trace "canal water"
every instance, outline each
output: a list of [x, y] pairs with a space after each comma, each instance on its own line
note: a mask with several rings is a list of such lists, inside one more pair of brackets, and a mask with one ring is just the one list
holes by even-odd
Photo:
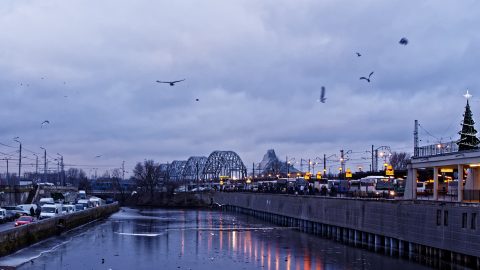
[[91, 223], [61, 235], [41, 242], [0, 259], [0, 266], [16, 266], [20, 269], [76, 270], [99, 269], [111, 270], [124, 269], [142, 270], [161, 269], [233, 270], [240, 269], [292, 270], [303, 269], [309, 270], [326, 269], [386, 269], [391, 270], [430, 269], [420, 264], [375, 253], [367, 250], [352, 247], [297, 231], [293, 228], [279, 227], [248, 216], [240, 216], [221, 211], [145, 209], [122, 208], [119, 212], [104, 220]]

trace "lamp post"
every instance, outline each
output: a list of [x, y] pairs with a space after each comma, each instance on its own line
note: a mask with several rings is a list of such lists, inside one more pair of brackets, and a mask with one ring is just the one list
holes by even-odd
[[19, 143], [19, 156], [18, 173], [18, 178], [20, 182], [21, 174], [21, 161], [22, 155], [21, 157], [22, 149], [22, 144], [19, 140], [18, 141], [19, 137], [17, 137], [13, 138], [14, 141]]
[[46, 182], [47, 178], [46, 180], [47, 174], [47, 168], [46, 149], [42, 147], [39, 147], [44, 150], [44, 177], [43, 181]]
[[[386, 162], [386, 158], [390, 156], [391, 156], [391, 150], [389, 146], [381, 146], [373, 150], [375, 156], [375, 164], [372, 169], [373, 170], [378, 171], [378, 156], [380, 155], [381, 159], [383, 156], [385, 164]], [[372, 144], [372, 149], [373, 149], [373, 145]]]
[[38, 176], [38, 155], [35, 153], [32, 154], [36, 157], [35, 170], [35, 182], [37, 182], [38, 178], [37, 180]]
[[291, 165], [295, 163], [295, 158], [292, 158], [289, 160], [287, 155], [286, 159], [287, 173], [287, 178], [290, 178], [290, 172], [289, 170]]
[[63, 157], [64, 156], [58, 153], [57, 154], [59, 157], [60, 155], [60, 166], [61, 170], [60, 175], [60, 182], [62, 186], [65, 186], [64, 168]]

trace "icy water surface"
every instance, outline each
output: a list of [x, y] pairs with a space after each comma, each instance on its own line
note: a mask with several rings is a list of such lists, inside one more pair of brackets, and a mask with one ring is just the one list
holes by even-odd
[[46, 269], [50, 270], [61, 269], [81, 270], [92, 269], [132, 269], [136, 270], [149, 269], [189, 269], [208, 270], [263, 269], [272, 270], [285, 269], [289, 270], [306, 269], [387, 269], [392, 270], [429, 269], [419, 264], [352, 247], [297, 231], [292, 228], [279, 227], [248, 216], [239, 216], [229, 213], [213, 211], [149, 209], [140, 209], [122, 208], [122, 210], [104, 221], [94, 222], [60, 236], [51, 238], [6, 257], [0, 258], [0, 265], [19, 266], [18, 269]]

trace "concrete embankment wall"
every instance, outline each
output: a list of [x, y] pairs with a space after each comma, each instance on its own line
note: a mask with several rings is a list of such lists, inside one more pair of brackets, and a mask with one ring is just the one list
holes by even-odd
[[282, 225], [297, 226], [302, 230], [348, 242], [358, 243], [386, 250], [394, 251], [401, 255], [410, 255], [414, 254], [451, 262], [458, 262], [469, 265], [480, 266], [480, 205], [443, 202], [414, 201], [364, 200], [306, 196], [242, 193], [214, 193], [213, 197], [216, 202], [231, 210], [260, 217]]
[[11, 253], [17, 250], [52, 236], [87, 223], [94, 220], [106, 217], [119, 210], [118, 204], [114, 203], [69, 214], [43, 220], [27, 225], [0, 232], [0, 257]]

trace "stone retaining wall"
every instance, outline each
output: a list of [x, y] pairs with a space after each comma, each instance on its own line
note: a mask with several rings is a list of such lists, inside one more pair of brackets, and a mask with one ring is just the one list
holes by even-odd
[[375, 200], [286, 195], [279, 195], [255, 193], [224, 193], [218, 192], [212, 195], [216, 203], [233, 207], [240, 212], [260, 216], [267, 214], [267, 218], [278, 223], [297, 226], [306, 226], [305, 230], [310, 231], [326, 229], [328, 233], [334, 232], [341, 238], [359, 236], [359, 241], [368, 241], [381, 243], [382, 248], [393, 248], [401, 252], [428, 253], [441, 258], [448, 257], [454, 259], [460, 255], [465, 255], [461, 260], [468, 260], [469, 264], [480, 265], [480, 205], [445, 202], [414, 201], [408, 200]]

